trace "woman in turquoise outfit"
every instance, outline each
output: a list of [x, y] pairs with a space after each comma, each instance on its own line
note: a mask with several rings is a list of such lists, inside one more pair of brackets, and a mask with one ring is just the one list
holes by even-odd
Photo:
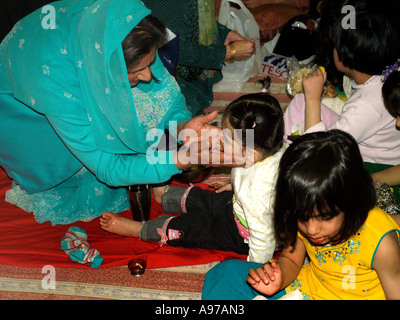
[[[157, 137], [152, 133], [167, 130], [177, 136], [181, 129], [191, 128], [199, 132], [216, 114], [192, 119], [176, 81], [164, 68], [156, 52], [165, 36], [165, 27], [150, 15], [150, 11], [138, 0], [61, 0], [39, 9], [18, 22], [0, 45], [0, 165], [13, 181], [12, 189], [6, 192], [6, 200], [35, 215], [36, 220], [41, 223], [49, 221], [53, 224], [67, 224], [82, 220], [90, 220], [101, 215], [103, 211], [122, 212], [130, 207], [126, 186], [137, 184], [152, 184], [164, 182], [182, 169], [191, 165], [179, 162], [175, 151], [154, 150], [153, 146]], [[143, 32], [151, 37], [149, 43], [144, 41]]]

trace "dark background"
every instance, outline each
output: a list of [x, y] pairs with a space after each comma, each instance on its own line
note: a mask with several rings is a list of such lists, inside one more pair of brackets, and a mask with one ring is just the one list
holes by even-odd
[[43, 6], [44, 5], [55, 1], [53, 0], [0, 0], [0, 41], [10, 32], [15, 23], [30, 13]]

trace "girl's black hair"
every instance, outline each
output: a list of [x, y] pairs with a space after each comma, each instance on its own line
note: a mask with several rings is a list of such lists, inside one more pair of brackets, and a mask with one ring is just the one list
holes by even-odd
[[[278, 101], [268, 93], [257, 93], [253, 94], [247, 94], [240, 97], [232, 102], [226, 107], [222, 121], [227, 121], [232, 128], [241, 130], [242, 134], [242, 146], [246, 148], [246, 130], [253, 130], [254, 142], [254, 148], [262, 152], [263, 156], [266, 157], [273, 155], [281, 148], [283, 144], [284, 128], [283, 111]], [[264, 89], [268, 90], [271, 82], [270, 77], [266, 77], [261, 82]]]
[[327, 0], [325, 1], [321, 1], [321, 17], [316, 31], [317, 37], [317, 49], [314, 61], [317, 64], [325, 67], [327, 74], [327, 80], [332, 84], [339, 87], [342, 91], [343, 87], [343, 73], [336, 68], [333, 58], [333, 44], [331, 36], [332, 28], [334, 24], [341, 15], [341, 8], [350, 0]]
[[[365, 170], [358, 145], [354, 138], [349, 134], [339, 130], [331, 130], [326, 132], [309, 133], [301, 136], [293, 142], [285, 152], [280, 162], [279, 173], [277, 181], [274, 214], [274, 227], [277, 240], [286, 246], [295, 245], [298, 229], [298, 222], [304, 222], [312, 218], [328, 220], [343, 212], [344, 218], [342, 229], [331, 244], [343, 243], [359, 230], [364, 223], [370, 210], [375, 206], [375, 191], [370, 174]], [[314, 215], [318, 212], [318, 218]]]
[[342, 23], [343, 18], [348, 14], [342, 14], [340, 18], [336, 21], [332, 29], [332, 38], [334, 46], [337, 50], [340, 61], [346, 66], [357, 71], [371, 75], [377, 75], [381, 74], [385, 67], [396, 61], [399, 53], [399, 43], [397, 31], [390, 19], [380, 12], [371, 10], [365, 11], [355, 10], [355, 28], [343, 28]]
[[125, 38], [122, 43], [122, 46], [125, 62], [128, 69], [136, 66], [141, 60], [141, 59], [147, 55], [155, 48], [157, 49], [165, 43], [167, 35], [165, 24], [154, 16], [150, 14], [142, 19], [130, 32]]
[[385, 107], [389, 113], [392, 117], [396, 118], [400, 116], [400, 71], [395, 71], [389, 75], [385, 81], [382, 87], [382, 95]]

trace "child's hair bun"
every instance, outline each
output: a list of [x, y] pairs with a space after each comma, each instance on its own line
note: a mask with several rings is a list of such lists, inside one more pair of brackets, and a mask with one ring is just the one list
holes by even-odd
[[260, 80], [258, 80], [258, 84], [259, 82], [262, 86], [261, 92], [264, 93], [268, 93], [271, 83], [271, 80], [270, 76], [268, 76]]
[[247, 129], [255, 129], [255, 128], [257, 124], [256, 120], [256, 116], [254, 115], [248, 115], [244, 120], [246, 130]]

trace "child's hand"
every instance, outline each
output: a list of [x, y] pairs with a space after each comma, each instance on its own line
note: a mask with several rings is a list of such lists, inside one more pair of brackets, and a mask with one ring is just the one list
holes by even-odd
[[305, 98], [310, 101], [312, 100], [316, 100], [320, 101], [323, 91], [324, 85], [326, 81], [327, 77], [326, 72], [322, 71], [320, 67], [310, 74], [304, 77], [303, 78], [303, 86], [304, 90]]
[[249, 270], [249, 274], [247, 277], [247, 281], [253, 288], [262, 293], [268, 295], [273, 295], [281, 289], [282, 281], [282, 272], [280, 267], [278, 263], [271, 261], [271, 263], [267, 263], [262, 266], [257, 268], [256, 270], [252, 269]]
[[224, 191], [232, 191], [232, 186], [230, 182], [228, 181], [215, 181], [211, 183], [208, 185], [216, 189], [215, 191], [216, 193], [220, 193]]
[[305, 100], [305, 116], [304, 129], [305, 131], [321, 121], [321, 98], [324, 86], [326, 79], [326, 74], [325, 70], [321, 70], [322, 66], [310, 74], [304, 77], [303, 78], [303, 84]]

